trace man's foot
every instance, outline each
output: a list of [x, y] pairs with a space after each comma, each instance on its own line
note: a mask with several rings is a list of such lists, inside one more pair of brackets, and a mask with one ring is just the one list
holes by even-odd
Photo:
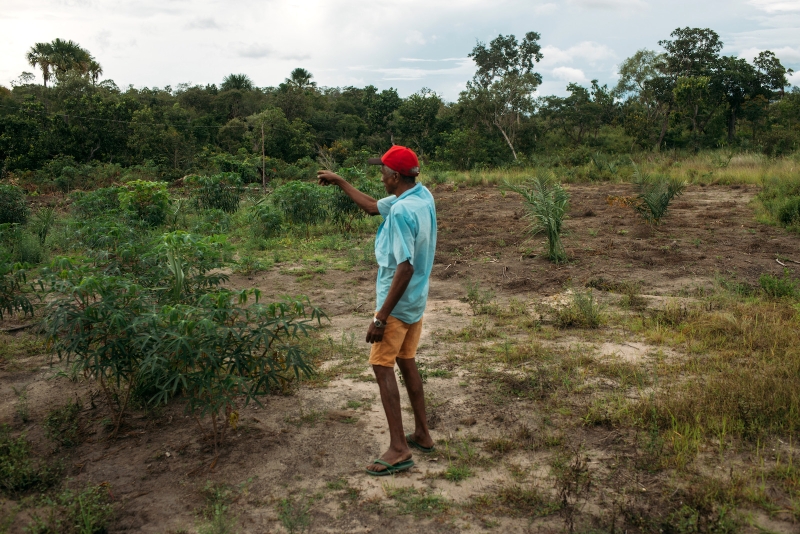
[[433, 450], [434, 446], [434, 442], [429, 433], [422, 435], [415, 432], [406, 435], [406, 441], [411, 445], [425, 452], [429, 452]]
[[[391, 465], [395, 465], [413, 458], [410, 449], [406, 448], [405, 452], [398, 452], [390, 449], [381, 456], [379, 459]], [[384, 471], [388, 468], [381, 464], [373, 463], [368, 465], [366, 469], [372, 472], [380, 472]]]

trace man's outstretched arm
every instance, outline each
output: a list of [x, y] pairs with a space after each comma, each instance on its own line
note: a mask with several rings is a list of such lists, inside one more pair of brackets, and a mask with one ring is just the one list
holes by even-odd
[[360, 191], [350, 184], [340, 176], [328, 170], [318, 170], [317, 175], [320, 185], [335, 185], [339, 187], [362, 209], [369, 215], [379, 215], [379, 211], [377, 205], [377, 200]]

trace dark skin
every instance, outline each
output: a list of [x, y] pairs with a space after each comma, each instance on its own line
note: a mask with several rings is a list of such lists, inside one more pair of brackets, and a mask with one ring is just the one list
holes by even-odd
[[[373, 369], [379, 389], [390, 432], [390, 446], [380, 459], [392, 465], [410, 459], [412, 455], [405, 438], [402, 421], [399, 391], [393, 367], [373, 365]], [[397, 364], [402, 374], [414, 413], [415, 429], [411, 439], [424, 447], [434, 446], [427, 424], [422, 381], [414, 359], [398, 359]], [[415, 269], [406, 261], [397, 266], [387, 297], [381, 308], [376, 314], [376, 318], [385, 323], [407, 288]], [[358, 190], [332, 171], [320, 170], [317, 175], [320, 185], [337, 185], [361, 208], [370, 215], [378, 215], [377, 200]], [[400, 174], [385, 166], [381, 166], [382, 181], [388, 194], [399, 196], [416, 185], [403, 179]], [[366, 340], [369, 344], [382, 341], [385, 328], [377, 328], [371, 321], [367, 329]], [[384, 471], [386, 467], [379, 464], [370, 464], [367, 469], [374, 472]]]

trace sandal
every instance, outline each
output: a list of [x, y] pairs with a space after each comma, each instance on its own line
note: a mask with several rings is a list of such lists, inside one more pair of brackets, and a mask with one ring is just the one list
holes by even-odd
[[376, 459], [372, 463], [385, 466], [386, 470], [377, 471], [373, 471], [369, 469], [364, 469], [368, 474], [374, 476], [386, 476], [409, 469], [414, 466], [414, 462], [411, 459], [403, 461], [393, 465], [380, 459]]

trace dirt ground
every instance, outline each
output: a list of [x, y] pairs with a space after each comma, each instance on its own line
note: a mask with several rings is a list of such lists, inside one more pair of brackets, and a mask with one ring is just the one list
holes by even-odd
[[[636, 518], [654, 514], [674, 497], [663, 493], [665, 474], [626, 468], [638, 460], [634, 430], [582, 424], [578, 411], [561, 406], [556, 412], [534, 395], [508, 394], [501, 382], [489, 380], [491, 370], [474, 364], [477, 345], [457, 334], [475, 326], [473, 311], [465, 300], [468, 283], [492, 293], [502, 306], [514, 299], [530, 309], [591, 284], [638, 282], [647, 306], [658, 306], [664, 298], [701, 296], [721, 276], [756, 286], [761, 273], [780, 275], [786, 267], [795, 272], [800, 260], [800, 237], [756, 222], [750, 202], [757, 190], [751, 187], [691, 186], [675, 203], [659, 228], [648, 228], [631, 209], [608, 204], [607, 197], [633, 194], [627, 184], [569, 185], [572, 204], [563, 239], [570, 262], [556, 266], [542, 257], [544, 238], [527, 239], [523, 205], [517, 195], [492, 188], [436, 187], [439, 241], [418, 360], [432, 374], [426, 382], [437, 454], [414, 454], [416, 466], [409, 472], [386, 478], [368, 477], [362, 469], [388, 445], [388, 435], [376, 385], [370, 379], [367, 345], [362, 341], [373, 303], [375, 269], [367, 265], [347, 271], [331, 270], [301, 280], [286, 266], [250, 276], [234, 275], [231, 285], [262, 288], [266, 295], [306, 294], [331, 317], [319, 334], [330, 348], [320, 352], [324, 379], [304, 383], [292, 395], [265, 397], [263, 407], [247, 406], [211, 470], [212, 450], [178, 402], [150, 413], [133, 413], [116, 440], [108, 440], [100, 423], [108, 414], [94, 384], [54, 377], [56, 366], [33, 340], [28, 351], [0, 362], [0, 421], [26, 433], [41, 456], [64, 459], [67, 475], [77, 482], [108, 483], [117, 510], [110, 532], [196, 532], [202, 526], [203, 488], [210, 482], [233, 487], [230, 514], [240, 532], [285, 532], [295, 516], [298, 533], [306, 523], [309, 532], [367, 532], [432, 531], [561, 532], [567, 529], [566, 513], [532, 513], [480, 497], [501, 494], [504, 487], [527, 487], [556, 498], [550, 468], [556, 455], [580, 449], [594, 485], [587, 497], [576, 499], [574, 518], [583, 531], [647, 531]], [[628, 333], [602, 331], [593, 338], [562, 333], [542, 341], [600, 360], [605, 358], [647, 367], [657, 348]], [[54, 449], [40, 425], [49, 410], [76, 396], [83, 400], [84, 443], [70, 449]], [[442, 477], [457, 443], [474, 448], [473, 476], [457, 482]], [[750, 512], [755, 524], [775, 532], [798, 532], [787, 516]], [[536, 445], [503, 451], [488, 445], [529, 431]], [[23, 424], [15, 415], [20, 390], [26, 390], [30, 421]], [[32, 510], [21, 509], [7, 532], [22, 532]], [[33, 338], [23, 330], [3, 337], [20, 343]], [[599, 298], [611, 305], [618, 296], [598, 291]], [[405, 409], [405, 427], [413, 429], [413, 416]], [[438, 500], [409, 500], [408, 496], [437, 496]], [[14, 504], [6, 501], [1, 509], [10, 517]], [[576, 394], [575, 407], [587, 403]]]

